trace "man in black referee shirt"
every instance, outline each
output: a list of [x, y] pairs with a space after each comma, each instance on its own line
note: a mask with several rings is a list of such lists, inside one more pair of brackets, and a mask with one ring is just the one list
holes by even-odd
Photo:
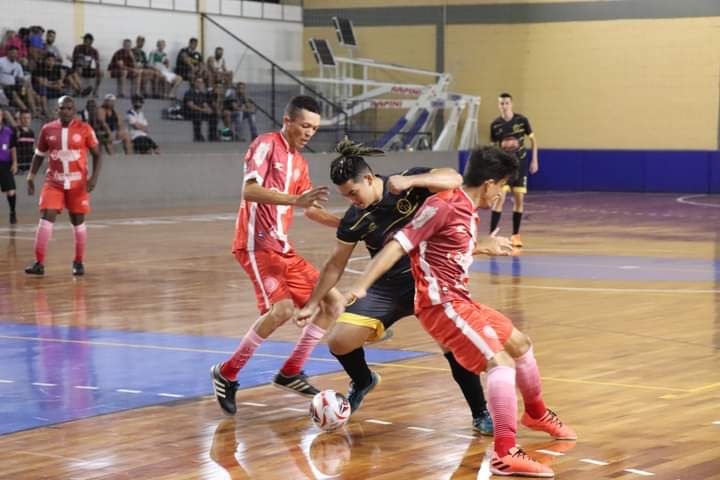
[[[492, 213], [490, 231], [494, 232], [499, 223], [507, 191], [512, 191], [514, 199], [513, 208], [513, 232], [511, 239], [514, 247], [522, 247], [523, 245], [519, 232], [524, 208], [524, 196], [527, 192], [527, 180], [528, 174], [534, 174], [539, 170], [537, 141], [527, 117], [513, 112], [512, 96], [508, 93], [500, 93], [498, 100], [498, 105], [501, 115], [492, 122], [490, 128], [491, 141], [504, 150], [515, 154], [520, 162], [519, 176], [509, 181], [500, 197], [493, 208]], [[530, 141], [532, 153], [528, 162], [528, 152], [525, 145], [526, 138]]]

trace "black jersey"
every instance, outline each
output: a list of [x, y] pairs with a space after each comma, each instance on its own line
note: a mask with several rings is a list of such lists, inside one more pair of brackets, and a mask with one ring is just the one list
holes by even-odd
[[501, 140], [509, 136], [512, 136], [518, 139], [519, 147], [517, 154], [521, 164], [526, 161], [527, 153], [524, 142], [526, 137], [532, 134], [533, 132], [528, 119], [523, 115], [515, 113], [511, 119], [506, 121], [500, 116], [495, 119], [491, 124], [490, 129], [491, 137], [491, 141], [499, 145]]
[[[371, 257], [375, 256], [392, 236], [412, 219], [415, 213], [427, 198], [433, 194], [430, 190], [423, 188], [411, 188], [398, 195], [394, 195], [389, 192], [387, 186], [388, 177], [377, 176], [383, 180], [383, 196], [381, 200], [365, 209], [360, 209], [352, 205], [346, 212], [336, 232], [337, 239], [343, 242], [353, 244], [363, 240]], [[408, 256], [404, 256], [377, 281], [391, 281], [410, 274], [410, 262]], [[408, 176], [431, 172], [431, 168], [415, 167], [398, 174]]]
[[35, 136], [34, 131], [30, 128], [24, 129], [19, 127], [15, 129], [16, 150], [17, 152], [18, 168], [21, 170], [28, 170], [31, 164], [35, 149]]

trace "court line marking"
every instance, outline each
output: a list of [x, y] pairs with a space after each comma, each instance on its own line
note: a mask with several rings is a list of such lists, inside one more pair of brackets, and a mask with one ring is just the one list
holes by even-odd
[[62, 455], [58, 455], [46, 453], [40, 453], [32, 452], [21, 450], [12, 450], [12, 454], [23, 454], [32, 456], [36, 456], [56, 459], [63, 460], [69, 460], [80, 463], [85, 464], [89, 463], [88, 461], [77, 458]]
[[51, 383], [33, 382], [34, 383], [30, 383], [35, 386], [48, 387], [52, 387], [57, 386], [57, 384]]
[[382, 425], [391, 425], [392, 423], [392, 422], [375, 419], [368, 419], [364, 422]]
[[143, 393], [143, 392], [139, 390], [125, 389], [116, 389], [115, 391], [120, 393], [139, 394]]
[[412, 430], [430, 433], [435, 431], [435, 429], [421, 427], [409, 426], [408, 425], [407, 429]]
[[705, 194], [697, 194], [695, 195], [690, 195], [678, 197], [675, 199], [677, 203], [689, 205], [694, 206], [707, 207], [716, 208], [720, 208], [720, 204], [710, 204], [701, 202], [697, 202], [690, 199], [696, 198], [707, 197], [711, 195]]
[[241, 402], [240, 401], [241, 405], [257, 407], [267, 407], [267, 405], [262, 403], [248, 402]]
[[88, 390], [99, 390], [99, 387], [95, 386], [76, 385], [76, 386], [73, 387], [77, 389]]
[[553, 456], [563, 456], [566, 454], [559, 452], [543, 449], [539, 449], [534, 451]]
[[628, 468], [623, 470], [623, 471], [643, 476], [653, 476], [656, 474], [647, 471], [630, 468]]
[[157, 395], [159, 396], [173, 398], [182, 398], [186, 396], [180, 394], [166, 393], [158, 393]]
[[714, 425], [720, 425], [720, 421], [715, 421], [711, 423]]
[[603, 466], [609, 465], [609, 463], [607, 462], [592, 459], [584, 458], [578, 461], [594, 465]]
[[13, 380], [8, 380], [0, 379], [0, 383], [11, 384], [11, 383], [15, 383], [15, 381]]
[[[303, 409], [291, 407], [285, 407], [281, 409], [284, 410], [296, 412], [305, 413], [307, 412], [307, 409]], [[294, 394], [293, 396], [295, 396]]]
[[497, 284], [495, 286], [501, 286], [526, 289], [551, 290], [578, 292], [622, 293], [642, 293], [653, 294], [657, 293], [664, 294], [709, 294], [720, 293], [720, 289], [653, 289], [631, 288], [626, 289], [620, 288], [590, 287], [570, 287], [556, 286], [526, 285]]
[[462, 434], [450, 434], [453, 436], [458, 438], [474, 440], [478, 438], [477, 436], [466, 435]]

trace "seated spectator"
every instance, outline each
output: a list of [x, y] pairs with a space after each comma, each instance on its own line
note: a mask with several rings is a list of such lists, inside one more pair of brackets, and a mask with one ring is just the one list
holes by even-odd
[[191, 118], [193, 125], [193, 129], [194, 141], [201, 142], [205, 141], [205, 137], [203, 137], [201, 127], [202, 121], [208, 121], [208, 136], [210, 141], [218, 141], [217, 122], [217, 113], [213, 108], [207, 92], [204, 87], [204, 81], [200, 78], [195, 78], [192, 88], [186, 92], [184, 99], [185, 111], [185, 118]]
[[15, 132], [18, 166], [18, 170], [21, 172], [29, 170], [35, 150], [35, 134], [31, 126], [32, 116], [29, 111], [24, 110], [19, 112], [18, 116], [18, 120], [15, 126]]
[[[154, 89], [157, 71], [150, 66], [147, 55], [144, 50], [145, 38], [142, 36], [136, 36], [136, 45], [132, 50], [135, 61], [136, 67], [138, 71], [140, 79], [139, 81], [140, 85], [141, 96], [146, 98], [147, 94], [146, 84], [149, 80]], [[153, 96], [156, 97], [156, 92], [153, 92]]]
[[191, 38], [187, 47], [184, 48], [179, 51], [176, 61], [175, 73], [192, 84], [197, 76], [204, 78], [203, 55], [197, 50], [198, 44], [198, 40], [195, 38]]
[[162, 97], [173, 99], [177, 97], [177, 90], [179, 86], [183, 81], [182, 77], [174, 73], [170, 69], [169, 60], [167, 54], [164, 50], [166, 46], [166, 41], [161, 39], [157, 41], [156, 45], [157, 49], [150, 53], [149, 60], [149, 65], [157, 71], [153, 88], [153, 92]]
[[58, 63], [54, 55], [47, 52], [44, 61], [39, 63], [32, 75], [33, 87], [39, 98], [39, 104], [46, 117], [49, 117], [48, 104], [48, 99], [55, 99], [64, 95], [64, 86], [65, 72]]
[[219, 82], [226, 87], [232, 84], [233, 73], [227, 69], [225, 60], [223, 56], [224, 51], [222, 47], [216, 47], [214, 54], [214, 56], [208, 57], [207, 61], [208, 81], [211, 86]]
[[7, 30], [0, 46], [0, 57], [4, 57], [8, 55], [8, 51], [10, 47], [15, 47], [17, 51], [16, 61], [22, 65], [27, 65], [27, 60], [28, 52], [26, 46], [18, 34], [15, 30]]
[[92, 87], [88, 86], [83, 89], [78, 78], [74, 75], [72, 75], [72, 69], [63, 65], [63, 58], [60, 51], [55, 44], [56, 36], [56, 32], [50, 29], [46, 32], [45, 41], [45, 52], [54, 56], [61, 68], [65, 73], [65, 85], [73, 90], [76, 96], [82, 96], [84, 97], [92, 93], [93, 89]]
[[139, 154], [146, 154], [148, 153], [159, 154], [158, 146], [148, 134], [149, 128], [148, 122], [142, 110], [144, 99], [140, 96], [136, 95], [132, 97], [132, 106], [126, 114], [126, 120], [128, 124], [133, 145], [134, 153]]
[[35, 69], [38, 65], [44, 61], [46, 51], [45, 48], [45, 43], [43, 38], [44, 28], [40, 26], [31, 26], [29, 29], [30, 33], [28, 41], [28, 54], [29, 64], [28, 66], [31, 71]]
[[107, 138], [106, 145], [109, 155], [113, 153], [112, 145], [116, 143], [122, 143], [125, 155], [132, 152], [132, 143], [128, 133], [124, 126], [123, 118], [119, 117], [115, 108], [115, 103], [116, 97], [112, 94], [106, 94], [102, 104], [97, 111], [97, 120], [101, 134]]
[[98, 94], [98, 89], [103, 77], [103, 73], [98, 52], [92, 45], [95, 38], [90, 33], [86, 33], [83, 38], [83, 43], [75, 46], [72, 55], [72, 75], [77, 84], [81, 84], [81, 79], [84, 78], [88, 79], [95, 78], [95, 85], [91, 92], [95, 98]]
[[125, 98], [124, 92], [127, 78], [132, 80], [130, 95], [136, 95], [139, 89], [141, 78], [140, 71], [137, 67], [132, 50], [132, 44], [130, 39], [123, 39], [122, 48], [116, 51], [112, 57], [109, 65], [109, 69], [111, 73], [111, 77], [117, 79], [117, 98]]
[[246, 89], [246, 84], [242, 82], [238, 82], [234, 88], [230, 88], [226, 91], [223, 109], [223, 120], [225, 127], [231, 129], [234, 139], [241, 141], [246, 141], [242, 134], [245, 121], [249, 124], [252, 141], [258, 136], [255, 115], [256, 108], [254, 102], [247, 96]]
[[89, 124], [93, 129], [100, 145], [109, 155], [112, 151], [112, 138], [103, 128], [98, 118], [98, 110], [96, 100], [91, 98], [86, 101], [85, 108], [77, 113], [81, 120]]
[[[22, 67], [18, 61], [18, 48], [13, 45], [6, 48], [7, 56], [0, 57], [0, 85], [9, 101], [20, 110], [28, 110], [27, 100], [32, 98], [27, 95], [24, 72]], [[35, 111], [35, 105], [30, 105], [31, 109]], [[32, 103], [28, 101], [28, 104]]]

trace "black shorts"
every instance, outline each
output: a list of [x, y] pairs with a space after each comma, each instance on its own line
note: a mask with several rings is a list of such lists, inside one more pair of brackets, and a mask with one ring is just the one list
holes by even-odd
[[0, 162], [0, 192], [6, 192], [12, 190], [16, 190], [16, 186], [14, 176], [11, 171], [11, 166], [12, 162], [8, 161], [6, 162]]
[[518, 176], [513, 178], [509, 180], [505, 187], [505, 191], [514, 191], [525, 193], [527, 193], [527, 181], [529, 173], [529, 165], [527, 159], [520, 161], [520, 167], [518, 172]]
[[364, 298], [358, 299], [346, 307], [345, 312], [338, 318], [337, 322], [362, 326], [375, 330], [368, 340], [376, 340], [383, 337], [384, 331], [400, 319], [414, 314], [414, 298], [415, 292], [413, 276], [409, 273], [397, 279], [384, 282], [377, 282], [368, 289], [367, 294]]

